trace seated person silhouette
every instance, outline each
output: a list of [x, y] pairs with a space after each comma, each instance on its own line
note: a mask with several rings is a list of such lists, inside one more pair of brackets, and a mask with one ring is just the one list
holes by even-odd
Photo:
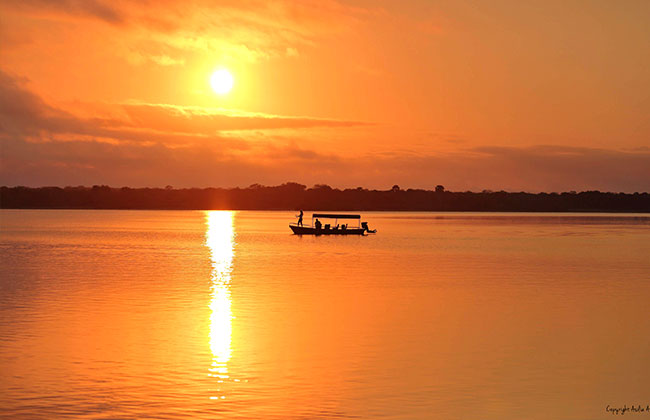
[[319, 230], [322, 228], [322, 223], [318, 220], [320, 219], [316, 219], [315, 223], [315, 227], [318, 231]]

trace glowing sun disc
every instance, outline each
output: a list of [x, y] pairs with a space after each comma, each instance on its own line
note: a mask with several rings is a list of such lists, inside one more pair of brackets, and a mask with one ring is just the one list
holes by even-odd
[[221, 95], [226, 94], [232, 90], [234, 83], [234, 79], [231, 73], [226, 69], [219, 69], [213, 73], [210, 79], [210, 83], [212, 88], [217, 94]]

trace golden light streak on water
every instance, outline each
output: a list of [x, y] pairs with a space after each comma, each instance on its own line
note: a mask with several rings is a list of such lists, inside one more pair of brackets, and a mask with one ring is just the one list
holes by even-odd
[[[234, 253], [234, 213], [227, 211], [210, 211], [205, 213], [207, 227], [205, 244], [209, 248], [212, 263], [211, 282], [211, 296], [210, 307], [211, 311], [209, 336], [212, 361], [209, 371], [209, 376], [215, 377], [218, 383], [222, 383], [229, 378], [228, 369], [228, 362], [231, 357], [232, 335], [232, 323], [231, 294], [229, 287], [231, 278], [232, 264]], [[225, 398], [222, 394], [219, 398]]]

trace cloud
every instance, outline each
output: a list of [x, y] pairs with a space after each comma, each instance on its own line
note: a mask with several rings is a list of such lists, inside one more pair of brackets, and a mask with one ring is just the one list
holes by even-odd
[[[242, 179], [270, 175], [281, 165], [303, 165], [306, 171], [313, 163], [336, 162], [336, 157], [323, 155], [294, 146], [291, 139], [275, 137], [270, 133], [278, 129], [308, 129], [316, 127], [344, 127], [361, 124], [355, 122], [317, 119], [306, 117], [290, 117], [208, 108], [136, 103], [114, 105], [109, 112], [94, 112], [95, 115], [82, 117], [48, 104], [25, 87], [27, 81], [0, 71], [0, 129], [1, 155], [0, 182], [8, 185], [21, 184], [76, 184], [90, 182], [116, 182], [126, 185], [156, 185], [167, 170], [190, 183], [222, 182], [225, 186]], [[214, 173], [222, 173], [225, 179], [209, 175]], [[237, 131], [250, 134], [236, 136]]]
[[24, 87], [24, 82], [0, 71], [0, 132], [10, 137], [16, 137], [39, 141], [101, 140], [105, 142], [159, 142], [171, 145], [190, 145], [208, 140], [219, 140], [221, 146], [242, 150], [244, 141], [233, 133], [240, 131], [313, 128], [318, 127], [347, 127], [365, 125], [360, 122], [272, 115], [220, 109], [159, 104], [133, 103], [113, 105], [109, 112], [88, 117], [82, 117], [49, 105]]
[[159, 55], [157, 56], [151, 56], [150, 59], [157, 64], [158, 64], [162, 66], [167, 66], [182, 65], [186, 64], [184, 59], [176, 59], [172, 58], [167, 55]]
[[387, 152], [361, 152], [348, 155], [321, 152], [325, 147], [303, 140], [312, 135], [314, 128], [331, 130], [334, 136], [351, 133], [350, 127], [364, 128], [363, 123], [299, 117], [288, 117], [195, 107], [140, 103], [117, 104], [110, 107], [110, 112], [95, 112], [83, 117], [48, 104], [25, 87], [26, 81], [0, 72], [0, 184], [28, 186], [98, 184], [141, 186], [245, 186], [253, 183], [278, 184], [292, 179], [305, 184], [325, 183], [333, 186], [387, 188], [397, 183], [403, 188], [432, 188], [441, 183], [451, 190], [565, 191], [598, 189], [604, 191], [650, 191], [650, 149], [617, 150], [546, 145], [523, 148], [491, 146], [468, 148], [455, 152], [422, 154], [417, 151]]
[[24, 88], [20, 79], [13, 78], [0, 70], [0, 126], [2, 131], [10, 135], [35, 135], [42, 130], [48, 131], [52, 133], [69, 130], [79, 132], [86, 131], [84, 121], [78, 119], [69, 113], [46, 104], [41, 98]]
[[286, 56], [289, 57], [297, 57], [300, 55], [297, 49], [292, 47], [287, 47], [285, 53]]
[[92, 141], [79, 141], [34, 143], [18, 139], [2, 138], [2, 164], [0, 168], [0, 185], [59, 185], [102, 184], [136, 186], [153, 186], [170, 184], [180, 186], [218, 186], [249, 185], [261, 180], [265, 182], [280, 182], [289, 173], [285, 169], [292, 168], [298, 172], [306, 173], [326, 162], [337, 162], [337, 158], [324, 156], [315, 152], [302, 150], [291, 146], [277, 146], [258, 149], [254, 155], [248, 153], [240, 154], [207, 144], [189, 148], [175, 149], [163, 144], [132, 143], [119, 145]]
[[172, 132], [209, 134], [219, 131], [254, 130], [297, 128], [330, 127], [346, 127], [370, 125], [362, 122], [314, 118], [308, 117], [291, 117], [211, 108], [184, 106], [179, 106], [163, 104], [132, 103], [121, 105], [129, 117], [131, 123], [140, 127], [149, 127]]
[[126, 56], [127, 60], [132, 64], [135, 65], [156, 64], [160, 66], [166, 67], [175, 66], [184, 66], [186, 62], [184, 58], [174, 58], [166, 54], [161, 54], [157, 55], [153, 54], [146, 54], [142, 51], [130, 51]]
[[605, 191], [650, 191], [650, 151], [628, 151], [543, 145], [531, 147], [486, 147], [470, 148], [453, 153], [418, 156], [382, 157], [376, 166], [384, 168], [380, 176], [387, 182], [391, 178], [411, 186], [422, 188], [440, 183], [454, 190], [480, 190], [485, 189], [515, 191], [561, 191], [598, 189]]
[[432, 188], [439, 184], [456, 191], [473, 190], [546, 191], [592, 190], [633, 192], [650, 190], [650, 152], [628, 152], [581, 149], [557, 159], [558, 150], [549, 147], [524, 149], [499, 148], [489, 153], [475, 149], [456, 154], [416, 156], [401, 155], [377, 157], [369, 155], [347, 156], [329, 155], [288, 144], [280, 144], [238, 151], [206, 143], [192, 147], [176, 148], [160, 143], [148, 144], [142, 143], [112, 144], [93, 141], [81, 141], [34, 143], [19, 139], [2, 138], [2, 164], [0, 170], [0, 185], [54, 186], [106, 184], [114, 186], [161, 186], [169, 184], [180, 187], [245, 186], [255, 183], [271, 185], [293, 180], [309, 185], [321, 183], [339, 187], [361, 186], [384, 189], [396, 184], [404, 188]]
[[[250, 62], [255, 62], [275, 57], [295, 57], [301, 47], [314, 45], [319, 39], [346, 32], [357, 26], [363, 16], [369, 13], [365, 8], [349, 6], [334, 0], [306, 1], [275, 0], [271, 2], [259, 0], [222, 1], [217, 4], [206, 0], [196, 0], [148, 2], [123, 0], [119, 1], [85, 0], [9, 0], [0, 4], [0, 9], [32, 18], [46, 18], [39, 26], [43, 28], [58, 21], [87, 25], [89, 19], [98, 20], [120, 31], [119, 39], [129, 38], [130, 48], [120, 53], [132, 61], [138, 54], [164, 66], [175, 64], [188, 57], [171, 56], [165, 52], [172, 49], [188, 55], [194, 52], [216, 54]], [[82, 28], [75, 26], [70, 28], [78, 34]], [[144, 52], [138, 50], [140, 44], [146, 44]]]
[[6, 0], [4, 6], [16, 10], [26, 13], [34, 14], [38, 16], [46, 14], [54, 14], [89, 17], [94, 18], [112, 24], [123, 24], [125, 20], [125, 14], [114, 6], [113, 2], [97, 0]]

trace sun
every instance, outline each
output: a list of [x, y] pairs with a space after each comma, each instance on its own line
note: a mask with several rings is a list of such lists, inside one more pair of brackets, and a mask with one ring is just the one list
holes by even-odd
[[212, 75], [210, 79], [210, 83], [212, 88], [216, 93], [220, 95], [224, 95], [228, 93], [232, 90], [234, 83], [234, 79], [231, 73], [226, 69], [220, 69], [215, 71]]

